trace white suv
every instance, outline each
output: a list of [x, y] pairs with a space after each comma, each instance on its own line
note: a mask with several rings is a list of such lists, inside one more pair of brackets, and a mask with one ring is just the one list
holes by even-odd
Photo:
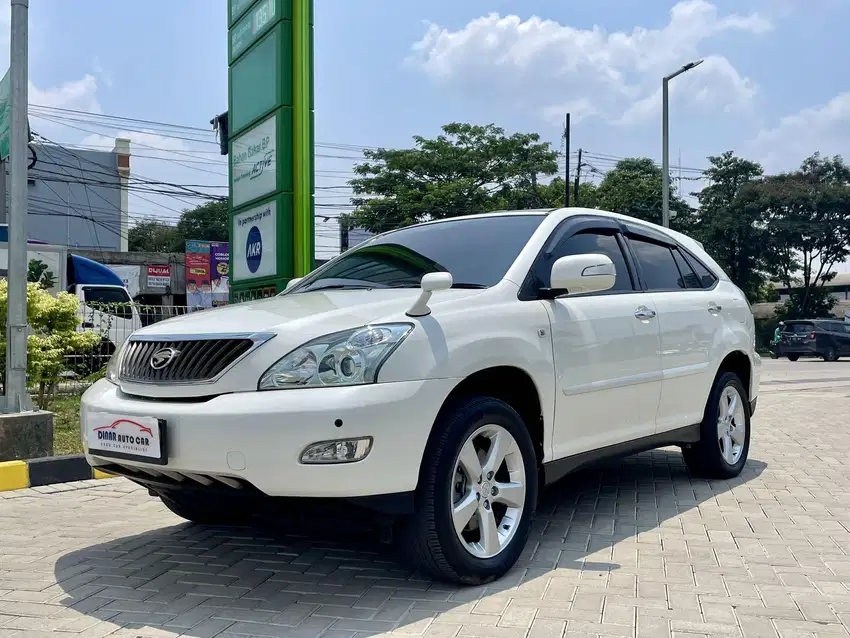
[[484, 583], [507, 572], [523, 550], [541, 487], [594, 460], [670, 445], [681, 446], [687, 466], [697, 475], [719, 479], [736, 477], [746, 462], [762, 362], [754, 349], [754, 321], [746, 298], [697, 242], [667, 229], [605, 211], [574, 209], [498, 213], [431, 222], [380, 235], [327, 263], [274, 298], [181, 317], [138, 330], [111, 359], [106, 376], [84, 394], [81, 411], [82, 435], [88, 461], [99, 470], [126, 476], [147, 487], [178, 515], [199, 523], [243, 522], [266, 506], [289, 505], [302, 518], [313, 505], [344, 502], [372, 511], [401, 535], [401, 546], [422, 569], [438, 577], [466, 584]]

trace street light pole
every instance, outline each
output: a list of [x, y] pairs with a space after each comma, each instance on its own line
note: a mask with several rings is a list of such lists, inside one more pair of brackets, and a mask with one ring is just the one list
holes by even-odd
[[686, 64], [676, 71], [662, 78], [662, 223], [664, 227], [670, 227], [669, 192], [670, 185], [669, 174], [670, 169], [669, 164], [669, 92], [668, 87], [669, 81], [681, 74], [696, 67], [704, 61], [702, 59]]

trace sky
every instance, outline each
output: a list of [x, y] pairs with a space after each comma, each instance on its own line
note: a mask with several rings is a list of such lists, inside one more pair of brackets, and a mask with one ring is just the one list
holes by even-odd
[[[412, 135], [433, 136], [447, 122], [495, 123], [508, 131], [535, 132], [561, 150], [564, 113], [572, 113], [571, 151], [585, 151], [584, 178], [598, 181], [620, 156], [648, 156], [660, 161], [660, 79], [689, 61], [704, 59], [703, 64], [670, 82], [670, 157], [682, 192], [696, 190], [707, 157], [729, 150], [763, 163], [768, 172], [792, 170], [810, 153], [848, 154], [850, 126], [850, 42], [845, 32], [850, 19], [850, 3], [845, 0], [680, 0], [598, 0], [591, 2], [564, 0], [317, 0], [315, 8], [317, 180], [317, 254], [322, 258], [338, 252], [337, 217], [349, 204], [345, 184], [363, 147], [410, 145]], [[226, 159], [220, 155], [208, 120], [227, 109], [226, 0], [148, 0], [144, 2], [36, 0], [30, 3], [30, 120], [33, 130], [51, 141], [108, 150], [117, 135], [131, 138], [135, 175], [206, 192], [226, 193]], [[155, 216], [169, 222], [198, 200], [190, 196], [133, 193], [130, 202], [131, 221]], [[8, 0], [2, 0], [0, 15], [0, 65], [8, 65]], [[57, 109], [81, 110], [92, 115], [71, 114]]]

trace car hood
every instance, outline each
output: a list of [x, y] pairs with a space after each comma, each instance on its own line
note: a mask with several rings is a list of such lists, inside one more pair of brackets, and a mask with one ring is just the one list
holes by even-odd
[[[406, 312], [421, 292], [418, 288], [404, 289], [336, 290], [297, 293], [191, 313], [157, 323], [140, 330], [135, 334], [148, 336], [163, 335], [169, 336], [267, 332], [278, 334], [292, 331], [303, 337], [320, 335], [381, 321], [403, 320]], [[484, 290], [450, 290], [435, 293], [428, 304], [433, 308], [464, 298], [481, 294]]]

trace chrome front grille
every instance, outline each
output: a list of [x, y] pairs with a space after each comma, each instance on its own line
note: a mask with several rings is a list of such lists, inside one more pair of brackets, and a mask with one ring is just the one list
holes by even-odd
[[131, 337], [122, 354], [119, 376], [122, 381], [139, 383], [188, 384], [213, 382], [252, 350], [274, 336], [269, 334], [242, 334], [238, 335], [213, 335], [194, 337], [179, 335], [173, 337], [157, 335], [154, 339], [143, 336]]

